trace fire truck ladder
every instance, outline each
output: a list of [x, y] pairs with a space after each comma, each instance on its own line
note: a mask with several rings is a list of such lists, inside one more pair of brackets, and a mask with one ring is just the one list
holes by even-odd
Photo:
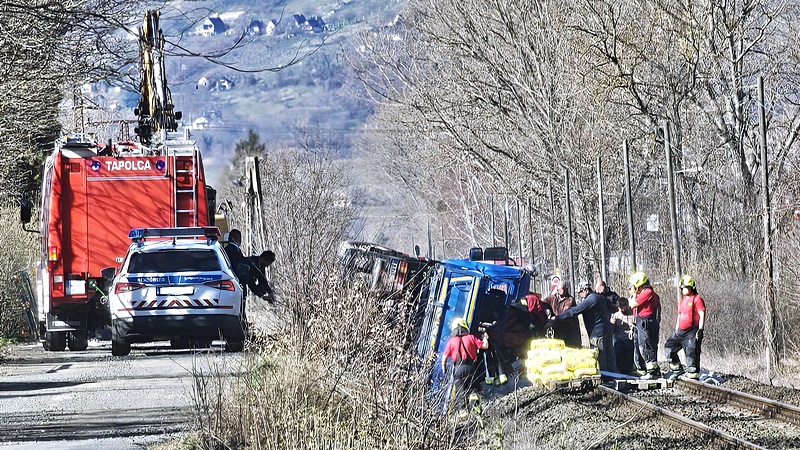
[[174, 222], [176, 227], [194, 227], [198, 226], [197, 208], [197, 178], [196, 171], [198, 163], [197, 151], [193, 151], [191, 159], [185, 158], [178, 158], [173, 153], [172, 160], [174, 171], [175, 181], [174, 185], [175, 189], [174, 201], [175, 207], [175, 218]]

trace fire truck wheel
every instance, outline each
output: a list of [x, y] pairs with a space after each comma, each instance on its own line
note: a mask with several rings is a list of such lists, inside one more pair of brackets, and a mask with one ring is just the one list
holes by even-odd
[[84, 351], [88, 348], [87, 330], [76, 330], [69, 333], [68, 340], [68, 344], [70, 351]]
[[63, 351], [66, 349], [67, 339], [67, 332], [47, 332], [45, 337], [47, 345], [49, 351]]

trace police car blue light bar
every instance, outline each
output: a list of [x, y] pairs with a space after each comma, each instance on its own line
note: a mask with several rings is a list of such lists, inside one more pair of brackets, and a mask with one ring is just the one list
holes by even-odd
[[133, 241], [139, 241], [146, 238], [171, 238], [184, 237], [189, 238], [204, 237], [210, 240], [216, 240], [220, 235], [220, 231], [218, 227], [214, 226], [205, 226], [203, 227], [187, 227], [165, 228], [134, 228], [130, 230], [128, 237]]

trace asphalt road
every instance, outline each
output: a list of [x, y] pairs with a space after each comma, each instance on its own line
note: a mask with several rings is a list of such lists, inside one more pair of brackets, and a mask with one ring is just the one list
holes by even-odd
[[195, 410], [193, 388], [197, 374], [231, 376], [241, 372], [241, 354], [223, 353], [220, 348], [192, 351], [175, 351], [164, 345], [135, 346], [128, 357], [111, 357], [109, 343], [92, 343], [86, 352], [45, 352], [40, 344], [15, 345], [9, 358], [0, 365], [0, 448], [37, 449], [47, 448], [70, 449], [141, 449], [154, 443], [176, 438], [191, 427]]

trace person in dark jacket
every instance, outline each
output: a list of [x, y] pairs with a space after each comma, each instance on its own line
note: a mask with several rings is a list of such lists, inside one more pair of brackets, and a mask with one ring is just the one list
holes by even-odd
[[604, 296], [608, 300], [609, 304], [609, 312], [613, 314], [618, 311], [619, 307], [618, 305], [620, 299], [619, 295], [608, 287], [606, 283], [602, 279], [598, 279], [595, 285], [594, 292]]
[[270, 284], [266, 278], [266, 270], [276, 259], [274, 252], [265, 249], [261, 254], [248, 257], [253, 265], [257, 270], [250, 278], [248, 285], [250, 286], [252, 292], [256, 295], [263, 298], [271, 303], [274, 303], [274, 294]]
[[246, 296], [248, 287], [259, 286], [252, 292], [269, 301], [275, 301], [267, 297], [264, 288], [268, 283], [263, 274], [251, 260], [250, 258], [244, 256], [240, 248], [242, 236], [240, 230], [236, 229], [232, 229], [228, 234], [228, 242], [224, 248], [226, 254], [232, 265], [235, 274], [239, 280], [240, 285], [242, 286], [244, 295]]
[[635, 328], [635, 319], [632, 309], [630, 308], [628, 299], [624, 297], [620, 297], [618, 301], [618, 310], [611, 315], [611, 320], [613, 331], [613, 344], [618, 373], [625, 374], [631, 374], [633, 371], [633, 365], [634, 345], [633, 340]]
[[582, 314], [586, 330], [589, 337], [590, 348], [598, 350], [598, 363], [601, 371], [617, 372], [616, 361], [613, 349], [613, 331], [611, 325], [607, 299], [603, 296], [592, 291], [591, 285], [587, 282], [580, 285], [579, 294], [583, 300], [575, 306], [562, 313], [556, 315], [555, 320], [560, 321], [572, 319]]

